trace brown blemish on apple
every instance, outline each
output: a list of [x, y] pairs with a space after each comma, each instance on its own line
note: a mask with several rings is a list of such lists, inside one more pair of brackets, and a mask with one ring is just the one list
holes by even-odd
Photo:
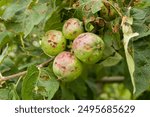
[[90, 45], [85, 43], [84, 47], [86, 50], [90, 50], [91, 49]]
[[72, 69], [71, 72], [74, 72], [75, 70], [76, 69]]
[[57, 46], [57, 42], [55, 42], [56, 35], [54, 34], [50, 34], [49, 32], [49, 38], [48, 43], [54, 48], [58, 47]]
[[66, 24], [65, 28], [66, 28], [67, 30], [68, 26], [72, 23], [68, 21]]
[[84, 34], [80, 35], [77, 39], [78, 39], [82, 38], [86, 36], [86, 34]]
[[62, 69], [64, 72], [66, 69], [66, 67], [56, 62], [54, 63], [56, 64], [58, 68]]
[[49, 43], [53, 42], [49, 39], [48, 42]]
[[65, 48], [65, 43], [63, 41], [62, 46], [62, 48]]
[[77, 25], [78, 25], [78, 21], [77, 23], [76, 21], [72, 24]]
[[55, 48], [57, 47], [57, 43], [55, 42], [53, 42], [52, 47]]
[[61, 66], [61, 67], [65, 72], [66, 68], [65, 66]]
[[[63, 54], [62, 54], [59, 56], [57, 56], [57, 61], [56, 59], [57, 63], [54, 64], [56, 64], [58, 68], [63, 69], [61, 70], [65, 72], [66, 70], [67, 72], [67, 67], [66, 69], [67, 64], [66, 66], [65, 65], [66, 61], [68, 65], [69, 63], [70, 64], [74, 61], [74, 57], [73, 54], [72, 54], [68, 52], [67, 52]], [[69, 70], [70, 70], [70, 69], [69, 68]]]
[[78, 31], [74, 31], [73, 34], [76, 34], [77, 32]]
[[52, 40], [55, 40], [56, 36], [56, 34], [55, 36], [54, 34], [50, 36], [51, 41]]

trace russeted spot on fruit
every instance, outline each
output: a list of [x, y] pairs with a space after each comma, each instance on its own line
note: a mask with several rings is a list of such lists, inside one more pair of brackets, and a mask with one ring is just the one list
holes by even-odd
[[83, 25], [83, 23], [79, 20], [76, 18], [71, 18], [69, 19], [64, 23], [63, 28], [63, 33], [66, 39], [74, 40], [78, 35], [84, 32]]
[[62, 52], [55, 57], [53, 64], [53, 71], [54, 73], [58, 78], [59, 79], [63, 81], [70, 81], [74, 80], [79, 77], [82, 71], [82, 65], [80, 61], [70, 52], [63, 51], [65, 52]]
[[103, 52], [104, 48], [104, 43], [102, 39], [97, 35], [93, 33], [90, 33], [86, 32], [88, 33], [83, 33], [78, 36], [73, 42], [72, 46], [75, 56], [83, 62], [89, 64], [93, 64], [99, 61], [102, 57]]
[[64, 50], [65, 50], [66, 46], [66, 41], [65, 37], [64, 37], [62, 32], [61, 31], [53, 30], [49, 30], [49, 31], [45, 33], [44, 37], [42, 39], [41, 43], [41, 47], [45, 54], [47, 54], [49, 56], [54, 56], [58, 54]]

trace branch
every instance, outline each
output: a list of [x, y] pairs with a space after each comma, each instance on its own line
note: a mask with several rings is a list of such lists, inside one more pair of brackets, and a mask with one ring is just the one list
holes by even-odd
[[134, 1], [135, 0], [130, 0], [129, 5], [128, 3], [128, 7], [130, 7]]
[[124, 77], [122, 76], [114, 76], [112, 77], [105, 77], [98, 81], [96, 82], [107, 83], [111, 83], [115, 82], [119, 83], [120, 81], [120, 83], [124, 81]]
[[[15, 78], [25, 75], [27, 72], [28, 71], [23, 71], [15, 74], [13, 74], [9, 76], [0, 76], [0, 84], [5, 81]], [[55, 58], [52, 58], [36, 66], [39, 68], [41, 68], [47, 66], [49, 63], [50, 62]]]
[[37, 67], [41, 68], [47, 66], [54, 58], [53, 56], [52, 58], [38, 65]]
[[[115, 76], [111, 77], [105, 77], [98, 81], [96, 82], [105, 83], [109, 83], [118, 82], [118, 83], [123, 81], [124, 79], [124, 77], [120, 76]], [[27, 72], [28, 71], [23, 71], [15, 74], [13, 74], [9, 76], [1, 76], [0, 74], [0, 85], [3, 81], [4, 82], [11, 79], [17, 78], [26, 74]], [[39, 68], [41, 68], [46, 66], [55, 58], [52, 58], [48, 60], [36, 66]]]

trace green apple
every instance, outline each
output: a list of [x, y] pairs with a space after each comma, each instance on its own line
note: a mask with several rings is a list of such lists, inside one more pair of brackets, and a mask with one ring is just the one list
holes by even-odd
[[41, 43], [41, 47], [45, 54], [47, 54], [49, 56], [54, 56], [58, 54], [64, 50], [65, 50], [66, 46], [66, 41], [65, 37], [64, 37], [62, 32], [60, 31], [55, 30], [51, 30], [47, 32], [46, 33], [42, 39]]
[[70, 52], [65, 51], [63, 52], [62, 52], [55, 57], [53, 64], [53, 71], [54, 73], [58, 78], [59, 79], [63, 81], [70, 81], [74, 80], [79, 77], [82, 71], [82, 63]]
[[72, 48], [74, 52], [75, 56], [83, 62], [89, 64], [93, 64], [99, 61], [102, 57], [103, 52], [104, 48], [104, 43], [102, 39], [97, 35], [96, 34], [87, 32], [88, 33], [83, 33], [81, 34], [73, 41]]
[[66, 39], [74, 40], [78, 35], [84, 32], [83, 26], [81, 21], [76, 18], [71, 18], [69, 19], [64, 23], [63, 28], [63, 33]]

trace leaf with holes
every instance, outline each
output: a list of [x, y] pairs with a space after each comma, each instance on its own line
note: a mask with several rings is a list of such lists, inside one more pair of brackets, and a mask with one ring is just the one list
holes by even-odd
[[32, 100], [33, 99], [33, 95], [34, 89], [36, 85], [39, 75], [39, 71], [38, 68], [33, 65], [34, 66], [31, 66], [28, 68], [26, 76], [23, 78], [22, 88], [21, 93], [22, 91], [22, 99], [25, 100]]

